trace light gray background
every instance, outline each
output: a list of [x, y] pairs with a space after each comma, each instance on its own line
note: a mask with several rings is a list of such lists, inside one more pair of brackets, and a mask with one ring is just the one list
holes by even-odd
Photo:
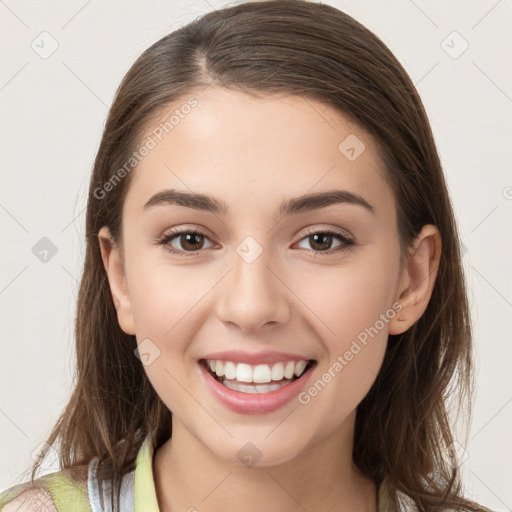
[[[157, 39], [208, 11], [229, 4], [213, 0], [181, 1], [57, 1], [0, 0], [1, 74], [0, 78], [1, 156], [0, 222], [2, 231], [0, 289], [1, 332], [0, 385], [0, 491], [25, 479], [33, 451], [43, 442], [70, 395], [74, 367], [73, 328], [76, 295], [84, 251], [84, 213], [89, 176], [108, 109], [121, 78], [138, 55]], [[510, 143], [512, 136], [512, 84], [510, 52], [512, 45], [512, 2], [508, 0], [457, 1], [387, 0], [326, 2], [346, 11], [380, 36], [401, 61], [419, 89], [434, 130], [467, 253], [464, 257], [474, 318], [477, 359], [477, 389], [472, 426], [465, 447], [468, 456], [462, 465], [467, 494], [497, 511], [512, 510], [512, 383], [510, 378], [512, 297], [511, 246], [512, 186]], [[51, 240], [58, 250], [43, 263], [31, 250], [43, 236]], [[50, 50], [53, 38], [59, 46], [47, 59], [39, 55]], [[57, 469], [55, 465], [47, 464], [46, 473]]]

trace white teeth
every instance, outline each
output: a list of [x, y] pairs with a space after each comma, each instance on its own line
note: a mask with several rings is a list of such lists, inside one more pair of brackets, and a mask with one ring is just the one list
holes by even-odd
[[271, 375], [271, 379], [275, 381], [282, 380], [284, 376], [284, 367], [283, 363], [280, 362], [273, 365]]
[[289, 379], [291, 379], [294, 375], [295, 367], [295, 363], [293, 362], [288, 362], [285, 367], [284, 370], [284, 378]]
[[271, 371], [269, 365], [265, 364], [261, 364], [254, 367], [253, 374], [253, 383], [267, 383], [272, 381], [272, 377]]
[[228, 379], [236, 379], [236, 367], [235, 363], [228, 361], [226, 361], [224, 366], [224, 370], [225, 378]]
[[263, 393], [267, 393], [278, 389], [288, 384], [290, 382], [277, 383], [269, 384], [251, 385], [239, 383], [238, 381], [234, 381], [224, 380], [223, 385], [233, 390], [251, 394]]
[[306, 366], [307, 366], [307, 362], [305, 361], [300, 361], [296, 364], [295, 368], [295, 372], [294, 373], [296, 377], [300, 376], [303, 372]]
[[219, 377], [225, 376], [224, 375], [224, 362], [222, 361], [214, 361], [213, 360], [215, 369], [214, 369], [210, 367], [217, 375]]
[[236, 365], [236, 380], [240, 382], [245, 382], [249, 383], [253, 381], [253, 371], [251, 366], [247, 364], [241, 363], [240, 363]]
[[[285, 379], [289, 380], [295, 377], [300, 377], [308, 364], [307, 360], [283, 362], [279, 362], [272, 365], [264, 364], [254, 365], [250, 365], [246, 363], [235, 363], [230, 361], [214, 360], [207, 360], [207, 364], [211, 371], [219, 377], [224, 377], [229, 380], [235, 380], [241, 383], [267, 384], [273, 381], [281, 381]], [[258, 386], [261, 387], [269, 387], [267, 386]], [[254, 389], [253, 385], [250, 389]]]
[[260, 385], [255, 386], [256, 389], [258, 393], [265, 393], [276, 390], [286, 385], [288, 383], [276, 383], [272, 384], [268, 384]]

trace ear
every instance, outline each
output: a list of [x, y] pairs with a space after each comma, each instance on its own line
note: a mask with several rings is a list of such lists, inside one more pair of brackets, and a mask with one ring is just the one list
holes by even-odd
[[427, 307], [431, 297], [438, 271], [442, 245], [440, 235], [436, 227], [432, 225], [425, 225], [415, 240], [413, 247], [409, 252], [408, 261], [404, 267], [395, 300], [401, 304], [402, 308], [389, 323], [389, 334], [401, 334], [414, 324], [423, 314]]
[[123, 258], [121, 248], [116, 245], [111, 236], [108, 227], [104, 226], [99, 231], [98, 236], [102, 259], [108, 279], [113, 300], [117, 313], [119, 325], [126, 334], [135, 335], [135, 325], [132, 312], [131, 301], [127, 284]]

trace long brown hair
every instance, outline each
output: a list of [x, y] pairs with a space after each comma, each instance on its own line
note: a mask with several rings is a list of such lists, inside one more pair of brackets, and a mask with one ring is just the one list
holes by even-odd
[[[104, 472], [112, 478], [118, 499], [120, 478], [133, 469], [136, 453], [149, 433], [157, 450], [171, 435], [171, 414], [151, 385], [135, 352], [136, 337], [125, 334], [120, 328], [101, 257], [98, 236], [101, 227], [109, 226], [113, 243], [120, 243], [122, 206], [134, 170], [126, 167], [146, 130], [165, 109], [202, 88], [215, 85], [261, 96], [276, 93], [294, 94], [324, 102], [365, 128], [377, 143], [394, 192], [397, 208], [397, 225], [402, 251], [409, 247], [425, 223], [437, 226], [444, 244], [437, 279], [429, 305], [421, 318], [402, 335], [390, 335], [383, 365], [369, 393], [357, 407], [353, 459], [360, 470], [377, 485], [386, 484], [392, 509], [401, 509], [402, 493], [421, 510], [482, 510], [477, 504], [463, 498], [458, 466], [448, 457], [455, 441], [446, 400], [456, 399], [469, 420], [473, 389], [472, 334], [456, 224], [439, 159], [424, 107], [408, 75], [384, 43], [359, 23], [334, 7], [300, 0], [275, 0], [245, 3], [211, 12], [160, 39], [139, 57], [123, 79], [110, 110], [91, 176], [86, 217], [86, 252], [78, 299], [75, 328], [77, 363], [76, 381], [69, 401], [46, 442], [52, 446], [58, 441], [62, 470], [82, 467], [98, 454]], [[32, 468], [31, 481], [48, 450], [44, 450]]]

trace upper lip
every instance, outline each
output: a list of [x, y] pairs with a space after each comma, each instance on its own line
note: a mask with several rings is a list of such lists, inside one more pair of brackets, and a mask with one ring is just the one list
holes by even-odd
[[308, 361], [312, 359], [310, 358], [295, 354], [290, 354], [281, 352], [269, 351], [251, 353], [243, 351], [225, 351], [210, 353], [201, 359], [229, 361], [236, 363], [246, 363], [251, 365], [264, 364], [273, 364], [278, 362], [299, 361], [303, 360]]

